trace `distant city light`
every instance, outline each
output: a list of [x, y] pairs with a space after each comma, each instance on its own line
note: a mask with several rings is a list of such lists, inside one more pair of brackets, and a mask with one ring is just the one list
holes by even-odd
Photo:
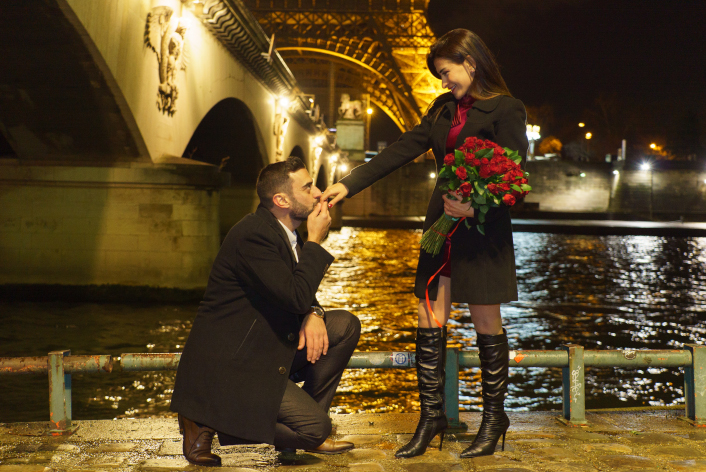
[[588, 141], [589, 140], [592, 138], [592, 134], [593, 133], [590, 132], [586, 133], [585, 137]]
[[585, 123], [581, 122], [577, 124], [579, 125], [578, 126], [582, 128], [585, 127]]
[[429, 175], [430, 179], [434, 179], [436, 178], [436, 174], [435, 172], [431, 172]]
[[619, 171], [617, 170], [613, 170], [613, 174], [615, 175], [619, 175]]
[[582, 172], [581, 174], [580, 172], [580, 177], [586, 177], [586, 174]]
[[371, 108], [367, 108], [367, 110], [366, 110], [368, 115], [371, 115], [373, 113], [373, 109]]
[[536, 141], [537, 140], [541, 137], [540, 134], [540, 126], [527, 124], [526, 127], [526, 133], [528, 140], [532, 141]]
[[339, 171], [343, 173], [348, 171], [348, 166], [344, 163], [338, 166]]
[[647, 171], [651, 170], [651, 164], [648, 162], [643, 162], [640, 166], [640, 170]]
[[657, 146], [656, 143], [651, 143], [649, 147], [652, 149], [656, 149]]

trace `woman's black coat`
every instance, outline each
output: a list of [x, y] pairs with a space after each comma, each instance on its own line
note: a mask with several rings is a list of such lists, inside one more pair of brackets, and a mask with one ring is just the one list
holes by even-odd
[[[451, 258], [451, 301], [475, 304], [497, 304], [517, 300], [517, 289], [512, 229], [508, 207], [502, 206], [496, 209], [491, 208], [486, 217], [485, 236], [481, 235], [474, 226], [479, 222], [474, 218], [469, 220], [472, 225], [469, 230], [462, 222], [452, 237]], [[399, 140], [386, 148], [366, 164], [357, 167], [341, 181], [349, 190], [348, 198], [353, 196], [372, 184], [430, 149], [433, 151], [438, 169], [443, 165], [443, 159], [446, 154], [446, 141], [456, 109], [456, 103], [449, 93], [438, 99], [436, 105], [422, 118], [421, 123], [401, 136]], [[518, 151], [523, 156], [523, 168], [528, 146], [526, 134], [526, 111], [521, 101], [507, 96], [499, 96], [485, 100], [477, 100], [468, 112], [466, 121], [457, 139], [455, 148], [459, 147], [467, 137], [472, 136], [493, 141], [503, 147]], [[427, 281], [441, 268], [443, 252], [434, 257], [421, 250], [415, 284], [415, 296], [424, 300]], [[443, 213], [443, 198], [437, 186], [444, 181], [437, 178], [437, 185], [428, 205], [424, 227], [425, 232]], [[429, 287], [430, 299], [436, 300], [439, 276], [436, 276]]]

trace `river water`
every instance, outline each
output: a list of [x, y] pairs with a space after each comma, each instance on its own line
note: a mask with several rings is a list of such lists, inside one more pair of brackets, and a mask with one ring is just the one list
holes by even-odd
[[[503, 306], [503, 314], [512, 349], [556, 349], [567, 343], [577, 343], [588, 349], [680, 349], [684, 343], [706, 342], [706, 238], [631, 236], [593, 236], [515, 233], [515, 243], [520, 300]], [[119, 354], [127, 352], [177, 352], [184, 346], [198, 304], [129, 304], [0, 302], [0, 357], [44, 355], [54, 349], [71, 349], [73, 354]], [[412, 294], [420, 231], [346, 228], [330, 234], [325, 246], [337, 257], [320, 289], [318, 299], [327, 308], [344, 307], [360, 317], [363, 328], [358, 350], [413, 350], [417, 300]], [[174, 372], [143, 372], [73, 375], [73, 418], [78, 419], [172, 416], [168, 409]], [[652, 368], [636, 370], [586, 368], [586, 408], [673, 405], [683, 403], [683, 371], [675, 368]], [[415, 374], [411, 369], [346, 370], [332, 408], [338, 413], [408, 411], [419, 409]], [[561, 406], [561, 370], [556, 368], [510, 369], [510, 390], [506, 406], [513, 410], [558, 410]], [[46, 376], [1, 376], [0, 422], [48, 420], [48, 389]], [[454, 304], [449, 324], [450, 346], [474, 349], [475, 337], [466, 306]], [[461, 373], [461, 409], [480, 409], [479, 370], [469, 369]]]

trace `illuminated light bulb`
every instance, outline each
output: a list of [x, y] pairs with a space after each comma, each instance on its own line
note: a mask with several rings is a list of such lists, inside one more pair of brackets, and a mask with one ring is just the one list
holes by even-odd
[[590, 132], [586, 133], [585, 137], [586, 139], [590, 139], [592, 138], [592, 134], [593, 133]]
[[338, 166], [339, 171], [343, 173], [343, 172], [347, 172], [348, 168], [348, 167], [345, 163]]
[[373, 113], [373, 109], [371, 108], [367, 108], [367, 110], [366, 110], [368, 115], [371, 115]]
[[657, 147], [655, 143], [651, 143], [649, 147], [652, 149], [656, 149], [656, 147]]
[[289, 98], [285, 97], [279, 97], [278, 101], [279, 105], [285, 108], [289, 107], [290, 103], [290, 102]]
[[640, 169], [644, 171], [647, 171], [651, 169], [651, 167], [650, 163], [646, 162], [644, 162], [640, 165]]
[[615, 175], [619, 175], [619, 171], [617, 170], [613, 170], [613, 174]]
[[430, 179], [435, 179], [436, 177], [436, 173], [432, 172], [429, 175]]
[[318, 135], [320, 136], [316, 137], [315, 142], [316, 145], [321, 146], [324, 142], [324, 136], [322, 135]]
[[581, 122], [577, 124], [579, 125], [578, 126], [582, 128], [585, 127], [585, 123]]
[[582, 172], [581, 174], [580, 172], [580, 177], [586, 177], [586, 174]]

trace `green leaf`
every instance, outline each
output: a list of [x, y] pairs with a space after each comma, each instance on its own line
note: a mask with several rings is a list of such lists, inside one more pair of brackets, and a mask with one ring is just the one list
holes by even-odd
[[455, 161], [456, 165], [458, 165], [462, 164], [465, 160], [465, 156], [463, 152], [464, 151], [455, 150]]
[[484, 188], [480, 187], [479, 183], [477, 180], [473, 182], [473, 185], [479, 195], [484, 195], [486, 192]]
[[470, 229], [471, 225], [470, 226], [469, 220], [467, 217], [465, 220], [464, 218], [464, 223], [467, 229]]
[[458, 188], [457, 183], [452, 181], [452, 182], [449, 183], [449, 190], [454, 191]]
[[485, 205], [486, 203], [486, 197], [478, 194], [473, 194], [473, 200], [480, 205]]
[[491, 158], [493, 155], [493, 149], [483, 149], [475, 153], [475, 157], [478, 159], [487, 158]]
[[532, 187], [529, 185], [527, 184], [523, 184], [520, 186], [523, 192], [528, 192], [532, 190]]
[[485, 213], [481, 211], [477, 216], [478, 219], [481, 224], [482, 225], [485, 221]]
[[512, 184], [510, 187], [514, 190], [520, 192], [522, 191], [521, 187], [515, 184]]
[[485, 236], [485, 234], [484, 225], [482, 224], [476, 226], [479, 233]]
[[521, 156], [517, 155], [509, 158], [517, 164], [521, 164], [522, 158]]

